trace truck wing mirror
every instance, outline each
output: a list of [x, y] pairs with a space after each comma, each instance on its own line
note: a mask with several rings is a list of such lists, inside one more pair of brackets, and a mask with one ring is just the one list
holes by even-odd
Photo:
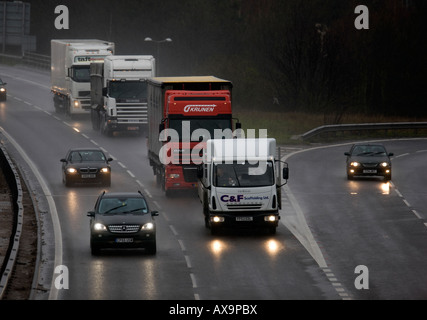
[[203, 167], [204, 166], [200, 165], [198, 166], [197, 167], [197, 178], [199, 179], [203, 178]]
[[289, 178], [289, 169], [288, 167], [284, 167], [283, 170], [282, 175], [283, 173], [283, 179], [288, 180]]
[[159, 124], [159, 133], [160, 133], [165, 129], [165, 125], [163, 122]]
[[107, 96], [108, 91], [107, 87], [103, 87], [105, 88], [102, 88], [102, 94], [103, 96]]

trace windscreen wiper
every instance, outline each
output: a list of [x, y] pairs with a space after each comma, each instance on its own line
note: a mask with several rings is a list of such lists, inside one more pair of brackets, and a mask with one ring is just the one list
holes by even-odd
[[103, 213], [104, 214], [110, 213], [111, 211], [121, 208], [125, 206], [127, 206], [127, 204], [123, 205], [122, 205], [115, 207], [112, 208]]

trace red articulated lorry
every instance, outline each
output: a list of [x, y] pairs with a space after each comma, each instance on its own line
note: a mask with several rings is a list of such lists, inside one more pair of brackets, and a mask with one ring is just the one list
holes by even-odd
[[[147, 145], [149, 162], [158, 183], [168, 196], [175, 190], [197, 188], [197, 167], [201, 162], [203, 155], [203, 150], [206, 146], [206, 141], [211, 138], [231, 138], [233, 134], [233, 123], [231, 103], [232, 82], [212, 76], [190, 76], [188, 77], [157, 77], [148, 79], [148, 138]], [[240, 124], [236, 122], [236, 129], [240, 129]]]

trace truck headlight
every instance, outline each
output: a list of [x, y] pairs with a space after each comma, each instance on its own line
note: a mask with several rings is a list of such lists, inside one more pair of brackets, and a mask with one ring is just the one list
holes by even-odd
[[78, 100], [74, 100], [73, 106], [75, 107], [73, 108], [80, 108], [80, 102]]
[[224, 222], [224, 217], [218, 216], [214, 216], [210, 218], [211, 222], [217, 223], [222, 222]]
[[273, 215], [268, 215], [270, 216], [265, 216], [264, 219], [264, 221], [270, 222], [274, 222], [278, 220], [277, 216]]

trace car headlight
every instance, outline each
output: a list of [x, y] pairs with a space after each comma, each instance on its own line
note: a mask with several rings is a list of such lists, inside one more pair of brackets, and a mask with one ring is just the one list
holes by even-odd
[[100, 223], [95, 223], [94, 226], [94, 230], [98, 231], [102, 231], [107, 230], [106, 226]]
[[380, 165], [383, 167], [388, 167], [389, 165], [390, 164], [386, 162], [382, 162]]
[[278, 220], [278, 218], [274, 215], [268, 215], [270, 216], [265, 216], [264, 219], [264, 221], [270, 222], [274, 222]]
[[68, 168], [65, 170], [69, 173], [73, 174], [77, 172], [77, 169], [73, 168]]
[[153, 230], [154, 228], [154, 224], [150, 222], [145, 224], [141, 227], [141, 230]]
[[101, 173], [108, 173], [109, 171], [110, 170], [106, 167], [102, 168], [100, 170]]
[[355, 161], [354, 161], [350, 163], [350, 166], [356, 167], [360, 166], [360, 163], [359, 163]]

